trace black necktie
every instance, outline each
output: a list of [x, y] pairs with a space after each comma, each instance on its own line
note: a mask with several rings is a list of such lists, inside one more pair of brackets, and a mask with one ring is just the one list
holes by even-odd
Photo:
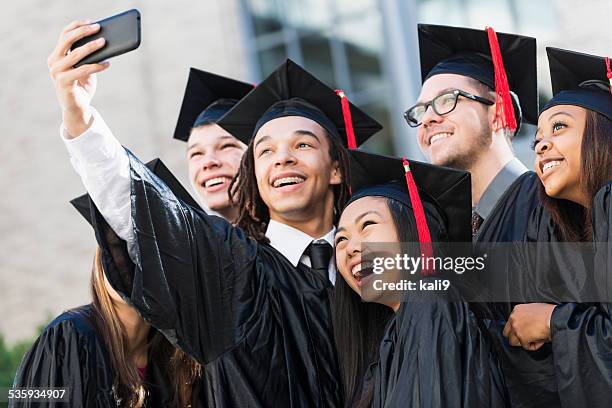
[[476, 211], [472, 211], [472, 219], [471, 223], [472, 229], [472, 236], [474, 237], [477, 233], [483, 221], [483, 218], [479, 215], [478, 215]]
[[320, 242], [312, 242], [307, 248], [305, 252], [310, 258], [311, 264], [311, 268], [327, 281], [328, 277], [328, 268], [330, 260], [332, 255], [333, 249], [329, 243], [324, 241]]

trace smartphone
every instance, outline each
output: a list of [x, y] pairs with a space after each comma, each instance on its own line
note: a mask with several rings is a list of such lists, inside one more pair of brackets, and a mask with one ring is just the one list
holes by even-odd
[[83, 38], [77, 41], [72, 45], [71, 50], [102, 37], [106, 40], [104, 47], [87, 56], [78, 62], [74, 67], [78, 67], [85, 64], [98, 63], [113, 57], [129, 52], [138, 48], [141, 41], [141, 17], [140, 12], [136, 9], [132, 9], [121, 13], [95, 22], [100, 25], [100, 29], [97, 33]]

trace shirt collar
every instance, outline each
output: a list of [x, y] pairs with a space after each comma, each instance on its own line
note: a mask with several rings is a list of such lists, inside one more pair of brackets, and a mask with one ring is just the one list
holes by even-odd
[[333, 246], [335, 231], [335, 226], [325, 236], [318, 238], [314, 238], [303, 232], [297, 229], [282, 223], [270, 219], [266, 232], [266, 236], [270, 241], [270, 245], [286, 257], [295, 268], [297, 266], [304, 252], [310, 243], [316, 240], [324, 240]]
[[526, 167], [518, 158], [515, 157], [505, 165], [498, 173], [487, 187], [476, 206], [474, 210], [478, 215], [484, 219], [488, 217], [498, 201], [511, 184], [523, 174], [529, 171]]

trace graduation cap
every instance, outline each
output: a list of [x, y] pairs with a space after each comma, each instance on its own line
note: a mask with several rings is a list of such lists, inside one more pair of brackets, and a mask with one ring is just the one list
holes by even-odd
[[173, 138], [187, 142], [192, 128], [209, 123], [215, 123], [237, 103], [243, 97], [254, 88], [254, 85], [210, 73], [192, 67], [190, 70], [181, 108]]
[[[447, 73], [463, 75], [474, 79], [488, 86], [496, 92], [497, 113], [502, 119], [502, 124], [513, 130], [519, 130], [523, 116], [528, 123], [537, 124], [538, 114], [537, 72], [536, 61], [536, 38], [504, 33], [497, 33], [490, 27], [482, 30], [436, 25], [418, 24], [418, 32], [422, 82], [435, 75]], [[507, 107], [501, 117], [502, 106]], [[517, 96], [518, 101], [512, 101]], [[511, 90], [515, 96], [510, 95]]]
[[609, 58], [602, 57], [551, 47], [546, 48], [549, 61], [550, 71], [553, 93], [553, 97], [544, 107], [542, 111], [546, 110], [555, 105], [576, 105], [600, 113], [612, 121], [612, 72]]
[[443, 216], [449, 240], [455, 242], [471, 242], [471, 178], [469, 172], [411, 160], [410, 162], [403, 159], [356, 150], [349, 151], [350, 159], [350, 177], [352, 194], [350, 202], [364, 196], [385, 194], [385, 186], [396, 185], [399, 189], [392, 187], [389, 191], [393, 190], [395, 195], [391, 197], [414, 209], [406, 179], [407, 175], [406, 163], [408, 167], [408, 175], [412, 177], [417, 188], [420, 198], [427, 202], [435, 205], [440, 211]]
[[261, 126], [273, 119], [289, 116], [299, 116], [308, 118], [318, 123], [333, 137], [339, 137], [346, 147], [353, 148], [357, 147], [375, 133], [383, 128], [379, 123], [348, 101], [345, 94], [340, 90], [333, 90], [291, 60], [288, 59], [273, 72], [216, 123], [246, 144], [253, 138]]
[[469, 172], [420, 162], [364, 152], [357, 150], [350, 150], [350, 175], [352, 196], [349, 203], [366, 196], [379, 196], [393, 199], [412, 209], [415, 217], [421, 252], [427, 257], [432, 255], [432, 244], [430, 231], [426, 216], [436, 222], [446, 230], [446, 240], [453, 242], [471, 242], [471, 178]]
[[[165, 183], [178, 198], [188, 205], [195, 208], [200, 208], [198, 204], [160, 159], [158, 158], [146, 163], [146, 166]], [[90, 205], [91, 202], [89, 194], [84, 194], [70, 201], [70, 202], [81, 215], [87, 220], [90, 225], [92, 224], [92, 211]]]

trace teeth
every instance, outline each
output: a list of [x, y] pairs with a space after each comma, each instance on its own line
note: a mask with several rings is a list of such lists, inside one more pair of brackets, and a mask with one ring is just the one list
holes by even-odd
[[453, 134], [451, 133], [438, 133], [431, 137], [430, 141], [430, 145], [437, 141], [451, 136]]
[[298, 184], [304, 181], [305, 179], [301, 177], [284, 177], [286, 178], [281, 178], [274, 181], [273, 185], [274, 187], [278, 187], [285, 184]]
[[210, 179], [205, 182], [205, 187], [210, 187], [219, 184], [229, 182], [229, 178], [225, 177], [218, 177], [216, 178]]
[[[372, 267], [372, 263], [365, 261], [364, 261], [352, 267], [351, 274], [355, 277], [363, 277], [361, 272], [368, 269]], [[369, 273], [365, 274], [368, 275]]]
[[554, 160], [556, 161], [551, 161], [546, 163], [543, 167], [543, 173], [545, 173], [552, 169], [553, 168], [559, 166], [561, 163], [561, 161], [558, 161]]

